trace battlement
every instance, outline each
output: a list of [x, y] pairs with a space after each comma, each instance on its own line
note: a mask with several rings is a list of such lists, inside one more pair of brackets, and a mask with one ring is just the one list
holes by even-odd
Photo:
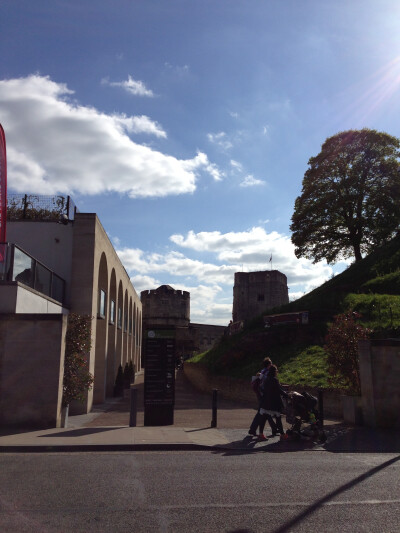
[[141, 292], [143, 319], [144, 324], [171, 325], [184, 326], [188, 326], [190, 321], [190, 294], [188, 291], [176, 290], [168, 285], [162, 285], [156, 289], [150, 290], [145, 290]]
[[248, 285], [254, 283], [269, 283], [274, 282], [287, 284], [287, 279], [286, 275], [277, 270], [270, 270], [268, 271], [244, 272], [239, 272], [235, 273], [234, 277], [234, 281], [235, 285]]
[[159, 297], [165, 295], [170, 298], [174, 298], [190, 299], [190, 294], [188, 291], [178, 290], [174, 289], [168, 285], [163, 285], [155, 289], [149, 290], [145, 290], [141, 292], [141, 297], [143, 301], [144, 298]]

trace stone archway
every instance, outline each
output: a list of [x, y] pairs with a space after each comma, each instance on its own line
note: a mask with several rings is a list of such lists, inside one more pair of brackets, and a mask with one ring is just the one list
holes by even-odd
[[132, 296], [130, 296], [129, 299], [128, 323], [128, 364], [130, 361], [134, 362], [133, 355], [133, 346], [134, 348], [133, 339], [133, 325], [132, 306], [133, 308], [132, 300]]
[[125, 290], [124, 298], [123, 315], [123, 369], [128, 360], [128, 318], [129, 320], [128, 311], [128, 293], [126, 288]]
[[114, 387], [116, 375], [116, 351], [117, 314], [117, 298], [116, 275], [114, 267], [111, 272], [110, 281], [108, 309], [109, 314], [108, 321], [108, 338], [107, 361], [106, 393], [106, 396], [110, 397], [113, 396]]
[[96, 404], [105, 402], [105, 389], [107, 369], [107, 336], [109, 285], [107, 260], [104, 251], [100, 259], [98, 271], [97, 302], [97, 316], [93, 319], [97, 321], [96, 326], [95, 355], [94, 375], [93, 396], [93, 402]]
[[115, 376], [117, 373], [119, 365], [123, 365], [122, 353], [123, 345], [123, 294], [122, 281], [119, 281], [118, 288], [117, 300], [116, 305], [116, 325], [117, 329], [116, 334], [116, 346], [115, 369]]

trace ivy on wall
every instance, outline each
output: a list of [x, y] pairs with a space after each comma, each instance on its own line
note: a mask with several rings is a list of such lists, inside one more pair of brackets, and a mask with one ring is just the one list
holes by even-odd
[[91, 322], [92, 318], [90, 316], [71, 313], [68, 317], [68, 323], [66, 335], [66, 342], [64, 368], [63, 391], [63, 405], [66, 406], [70, 404], [72, 400], [84, 401], [86, 396], [86, 392], [92, 389], [94, 380], [93, 376], [88, 370], [88, 357], [91, 347]]

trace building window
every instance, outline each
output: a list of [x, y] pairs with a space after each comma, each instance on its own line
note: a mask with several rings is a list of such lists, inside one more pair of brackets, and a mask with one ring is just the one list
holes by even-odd
[[117, 327], [120, 329], [122, 329], [122, 311], [121, 307], [118, 307], [118, 316]]
[[106, 293], [104, 290], [100, 289], [99, 294], [99, 307], [98, 314], [100, 318], [105, 318], [106, 312]]
[[125, 314], [124, 319], [124, 332], [127, 332], [128, 328], [128, 316], [129, 315]]
[[116, 301], [112, 300], [110, 302], [110, 322], [111, 324], [115, 324], [115, 302]]
[[258, 294], [257, 299], [257, 301], [262, 302], [264, 301], [264, 294]]

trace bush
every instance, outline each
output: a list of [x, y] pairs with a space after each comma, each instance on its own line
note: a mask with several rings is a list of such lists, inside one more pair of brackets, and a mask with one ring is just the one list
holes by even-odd
[[362, 316], [357, 313], [351, 311], [334, 317], [334, 321], [329, 328], [324, 349], [328, 356], [328, 366], [329, 372], [334, 380], [338, 381], [343, 380], [344, 385], [346, 385], [356, 394], [360, 394], [360, 380], [358, 358], [358, 341], [369, 337], [371, 331], [355, 321]]
[[94, 379], [92, 375], [88, 370], [88, 365], [87, 358], [91, 348], [91, 317], [72, 313], [68, 317], [68, 323], [66, 337], [66, 342], [64, 366], [63, 391], [63, 405], [66, 406], [70, 404], [72, 400], [77, 400], [81, 402], [85, 400], [87, 391], [91, 390]]
[[114, 389], [113, 394], [114, 397], [118, 397], [123, 395], [124, 385], [124, 374], [121, 363], [118, 368], [117, 375], [115, 381]]

